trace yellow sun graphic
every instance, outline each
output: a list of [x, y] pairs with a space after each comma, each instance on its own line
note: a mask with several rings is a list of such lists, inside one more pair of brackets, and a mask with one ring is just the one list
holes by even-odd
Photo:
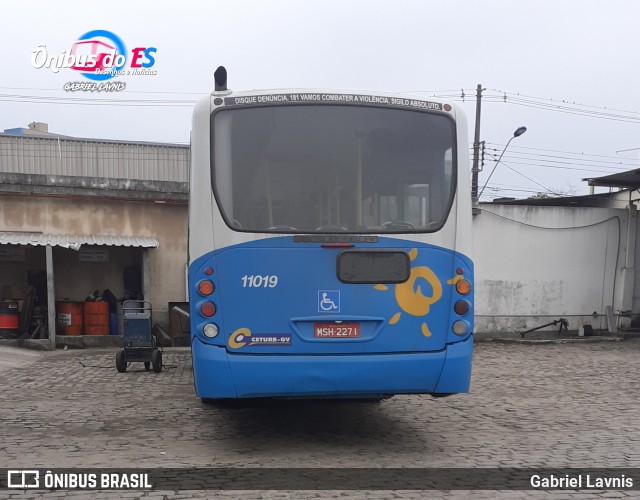
[[[401, 311], [393, 315], [389, 321], [389, 325], [394, 325], [399, 322], [402, 312], [418, 317], [426, 316], [430, 312], [430, 307], [438, 301], [442, 296], [442, 284], [434, 272], [429, 268], [425, 266], [416, 266], [411, 268], [410, 278], [406, 282], [395, 285], [395, 297]], [[432, 292], [431, 296], [424, 296], [420, 283], [416, 287], [416, 280], [423, 279], [431, 286]], [[432, 335], [426, 322], [422, 322], [421, 331], [424, 336], [429, 337]], [[414, 262], [419, 252], [414, 248], [408, 252], [410, 261]], [[373, 288], [380, 291], [385, 291], [389, 289], [386, 285], [378, 284]], [[458, 276], [446, 282], [448, 284], [454, 284], [462, 278], [462, 276]]]

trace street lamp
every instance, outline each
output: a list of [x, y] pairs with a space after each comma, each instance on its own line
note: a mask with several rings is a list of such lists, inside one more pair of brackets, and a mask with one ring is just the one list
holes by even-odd
[[525, 133], [527, 129], [524, 125], [515, 130], [513, 136], [509, 140], [505, 146], [501, 154], [490, 173], [490, 174], [480, 192], [477, 199], [479, 200], [490, 179], [501, 160], [510, 143], [513, 139], [518, 137]]

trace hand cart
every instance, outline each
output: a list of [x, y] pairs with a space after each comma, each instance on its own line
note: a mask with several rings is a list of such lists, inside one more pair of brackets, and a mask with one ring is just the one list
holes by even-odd
[[122, 349], [116, 353], [116, 367], [119, 373], [125, 372], [129, 363], [134, 362], [143, 362], [147, 372], [152, 368], [154, 372], [159, 373], [162, 368], [162, 353], [156, 345], [156, 339], [152, 332], [152, 309], [150, 301], [128, 300], [123, 302], [123, 317], [124, 323]]

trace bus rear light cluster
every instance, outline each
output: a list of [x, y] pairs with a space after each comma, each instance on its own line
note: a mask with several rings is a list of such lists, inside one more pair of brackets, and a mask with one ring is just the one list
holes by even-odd
[[[213, 279], [214, 271], [213, 267], [205, 267], [200, 280], [196, 285], [196, 289], [200, 296], [205, 300], [199, 304], [199, 311], [202, 316], [210, 321], [217, 314], [217, 307], [213, 300], [213, 295], [216, 290], [216, 286]], [[200, 334], [209, 339], [214, 339], [218, 337], [220, 332], [218, 324], [211, 322], [200, 323], [199, 328]]]
[[217, 309], [216, 308], [215, 304], [212, 302], [205, 302], [201, 305], [200, 310], [201, 314], [206, 317], [211, 317], [215, 315]]
[[[462, 277], [463, 273], [463, 268], [457, 268], [456, 273], [459, 278], [455, 285], [456, 292], [464, 297], [459, 299], [454, 302], [453, 309], [457, 316], [465, 317], [470, 311], [472, 306], [471, 305], [470, 298], [465, 297], [469, 295], [473, 286], [470, 281]], [[466, 320], [460, 319], [456, 319], [452, 326], [453, 333], [458, 336], [464, 336], [468, 334], [470, 330], [470, 325]]]

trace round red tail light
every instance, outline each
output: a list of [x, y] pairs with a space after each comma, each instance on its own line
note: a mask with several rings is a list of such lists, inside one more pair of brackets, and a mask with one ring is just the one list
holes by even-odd
[[459, 300], [454, 304], [454, 309], [455, 313], [461, 316], [462, 316], [466, 315], [469, 311], [470, 307], [470, 303], [465, 300]]
[[211, 302], [206, 302], [201, 305], [201, 306], [200, 310], [203, 316], [208, 317], [212, 317], [216, 312], [216, 305]]

